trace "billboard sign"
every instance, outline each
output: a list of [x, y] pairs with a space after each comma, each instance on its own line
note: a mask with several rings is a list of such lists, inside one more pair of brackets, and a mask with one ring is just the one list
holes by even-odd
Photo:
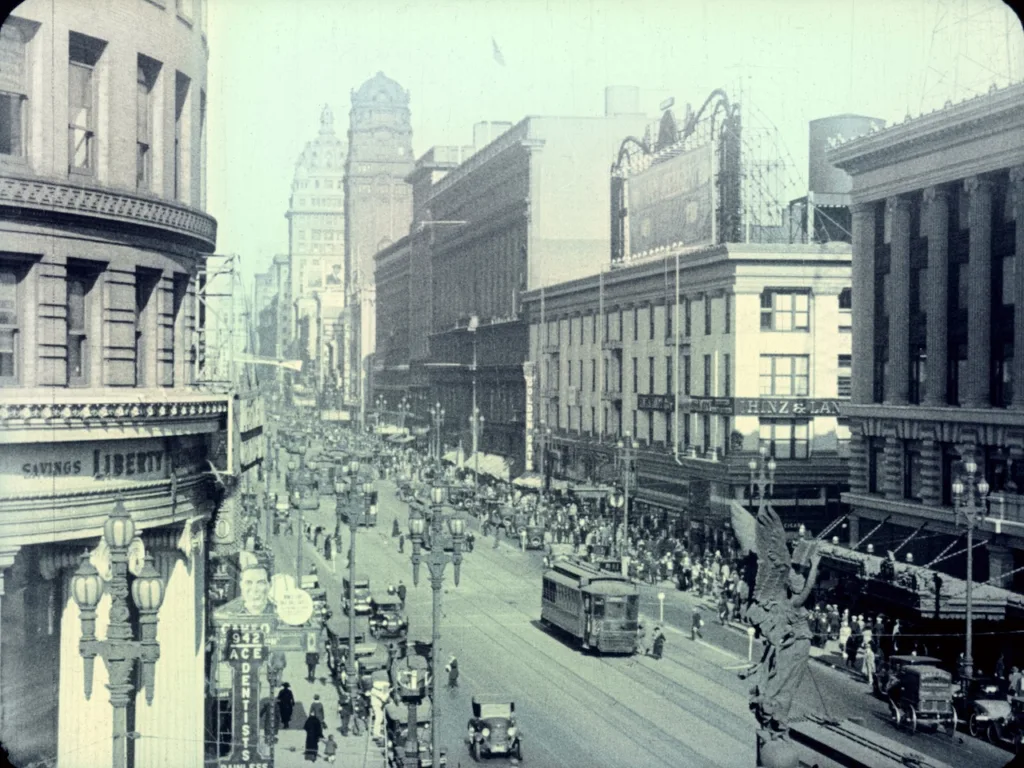
[[714, 239], [713, 222], [713, 145], [707, 145], [685, 152], [658, 163], [628, 178], [627, 199], [629, 218], [630, 255], [677, 243], [687, 247], [713, 244]]

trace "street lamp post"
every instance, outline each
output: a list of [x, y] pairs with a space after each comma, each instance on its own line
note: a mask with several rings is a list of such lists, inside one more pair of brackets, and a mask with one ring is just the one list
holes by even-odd
[[387, 405], [387, 401], [385, 397], [379, 394], [375, 401], [375, 408], [377, 415], [377, 425], [379, 429]]
[[357, 671], [355, 665], [355, 609], [354, 598], [356, 575], [356, 544], [358, 525], [358, 519], [351, 507], [351, 493], [358, 479], [360, 464], [358, 460], [354, 459], [348, 465], [350, 480], [348, 497], [349, 505], [348, 513], [350, 536], [349, 559], [348, 618], [348, 650], [346, 656], [346, 671], [350, 701], [355, 702], [358, 691], [357, 678]]
[[962, 465], [963, 473], [952, 485], [957, 524], [962, 513], [967, 526], [966, 551], [966, 626], [963, 679], [970, 680], [973, 676], [973, 568], [974, 528], [978, 521], [984, 517], [985, 509], [985, 498], [989, 492], [989, 486], [983, 476], [978, 479], [978, 466], [968, 448], [960, 452], [964, 457]]
[[456, 513], [449, 516], [447, 522], [452, 541], [452, 550], [450, 554], [446, 551], [442, 537], [444, 533], [444, 513], [443, 506], [446, 496], [446, 487], [435, 484], [431, 489], [430, 549], [424, 557], [421, 550], [426, 523], [418, 509], [414, 508], [409, 519], [409, 529], [412, 546], [413, 583], [418, 587], [420, 563], [425, 560], [430, 574], [432, 595], [431, 705], [431, 717], [432, 765], [440, 766], [439, 726], [440, 714], [440, 704], [437, 694], [438, 661], [440, 657], [441, 594], [445, 566], [449, 560], [453, 563], [455, 585], [459, 586], [463, 542], [465, 534], [465, 520]]
[[483, 430], [484, 416], [480, 413], [478, 408], [474, 404], [473, 413], [469, 418], [472, 430], [472, 442], [474, 458], [474, 494], [477, 490], [478, 484], [479, 462], [479, 437]]
[[629, 495], [630, 487], [634, 474], [638, 446], [627, 430], [617, 444], [617, 455], [622, 473], [623, 501], [623, 521], [622, 540], [623, 552], [628, 551], [628, 526], [630, 499]]
[[434, 441], [434, 458], [439, 467], [441, 463], [441, 453], [442, 449], [441, 430], [443, 426], [445, 417], [445, 411], [438, 402], [428, 410], [433, 421]]
[[400, 429], [404, 431], [406, 418], [410, 410], [410, 404], [407, 397], [403, 396], [397, 407]]
[[[95, 657], [99, 656], [106, 665], [109, 681], [110, 701], [114, 711], [113, 726], [112, 768], [127, 768], [127, 739], [134, 737], [127, 729], [127, 709], [136, 692], [131, 677], [137, 660], [141, 663], [141, 678], [148, 704], [153, 702], [155, 679], [155, 665], [161, 652], [156, 638], [159, 610], [165, 594], [165, 584], [154, 566], [152, 556], [146, 555], [145, 564], [128, 589], [128, 548], [135, 536], [135, 524], [119, 497], [103, 529], [103, 537], [110, 551], [112, 577], [107, 588], [111, 597], [106, 638], [100, 641], [96, 636], [96, 611], [104, 586], [102, 579], [86, 553], [72, 579], [72, 595], [81, 612], [82, 636], [79, 642], [79, 651], [84, 661], [84, 683], [86, 700], [91, 698]], [[129, 593], [139, 613], [140, 637], [136, 641], [130, 621]]]
[[[769, 456], [765, 446], [760, 446], [759, 451], [759, 458], [753, 458], [747, 463], [750, 474], [749, 481], [750, 503], [752, 507], [756, 501], [762, 501], [773, 493], [774, 477], [777, 466], [775, 459]], [[758, 494], [755, 499], [755, 488]]]

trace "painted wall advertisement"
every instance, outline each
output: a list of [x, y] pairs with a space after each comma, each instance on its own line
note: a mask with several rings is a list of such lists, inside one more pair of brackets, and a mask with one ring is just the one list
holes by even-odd
[[261, 462], [266, 454], [264, 427], [265, 416], [263, 399], [257, 395], [241, 396], [235, 401], [238, 440], [237, 447], [240, 473], [244, 473], [248, 469]]
[[712, 145], [708, 144], [653, 165], [649, 168], [629, 177], [627, 184], [630, 248], [631, 255], [680, 242], [686, 247], [712, 244], [714, 239], [713, 224], [713, 160]]
[[48, 444], [6, 445], [0, 448], [0, 488], [16, 490], [20, 493], [54, 492], [93, 487], [98, 483], [120, 486], [168, 479], [173, 475], [181, 477], [205, 470], [207, 455], [206, 436], [177, 437]]

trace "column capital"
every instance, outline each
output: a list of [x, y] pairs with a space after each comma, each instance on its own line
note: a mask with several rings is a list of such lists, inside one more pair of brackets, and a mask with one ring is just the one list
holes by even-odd
[[964, 190], [968, 195], [981, 194], [991, 194], [994, 187], [994, 183], [990, 179], [976, 175], [964, 179]]
[[923, 189], [923, 202], [927, 207], [937, 203], [944, 204], [948, 202], [949, 196], [949, 191], [947, 187], [939, 185], [933, 185]]
[[886, 209], [891, 214], [900, 211], [909, 211], [910, 201], [908, 197], [901, 195], [894, 195], [886, 198]]
[[850, 207], [851, 216], [855, 218], [860, 217], [865, 217], [869, 215], [873, 215], [875, 212], [876, 201], [862, 201], [864, 202], [853, 203]]

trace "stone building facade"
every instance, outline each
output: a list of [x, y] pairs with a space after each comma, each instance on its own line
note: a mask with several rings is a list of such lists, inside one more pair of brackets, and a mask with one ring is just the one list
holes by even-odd
[[[156, 636], [161, 645], [152, 704], [140, 695], [130, 704], [133, 728], [142, 735], [132, 749], [134, 765], [201, 767], [203, 741], [181, 735], [202, 733], [204, 688], [204, 531], [214, 507], [210, 462], [221, 462], [229, 395], [204, 393], [193, 386], [198, 363], [196, 278], [215, 245], [216, 222], [205, 213], [206, 65], [205, 2], [110, 2], [103, 12], [73, 0], [27, 0], [0, 27], [3, 140], [0, 144], [0, 541], [0, 740], [14, 765], [57, 764], [71, 768], [111, 764], [113, 717], [105, 665], [97, 661], [91, 698], [85, 697], [80, 612], [68, 589], [83, 552], [91, 551], [103, 574], [110, 561], [98, 541], [116, 499], [121, 498], [167, 587]], [[110, 597], [106, 590], [98, 606], [97, 629], [101, 638], [109, 620]]]
[[[1009, 575], [1024, 565], [1024, 385], [1024, 353], [1017, 349], [1024, 338], [1024, 276], [1020, 257], [1024, 246], [1024, 85], [1013, 85], [835, 146], [830, 161], [853, 176], [853, 293], [855, 308], [850, 492], [845, 497], [852, 509], [850, 539], [855, 543], [870, 533], [876, 549], [905, 540], [922, 525], [930, 535], [914, 537], [904, 548], [921, 564], [939, 557], [959, 535], [951, 487], [960, 474], [964, 455], [974, 456], [991, 488], [974, 561], [976, 577], [1002, 587], [1024, 586], [1020, 573]], [[957, 576], [965, 575], [966, 555], [962, 552], [935, 565]]]

